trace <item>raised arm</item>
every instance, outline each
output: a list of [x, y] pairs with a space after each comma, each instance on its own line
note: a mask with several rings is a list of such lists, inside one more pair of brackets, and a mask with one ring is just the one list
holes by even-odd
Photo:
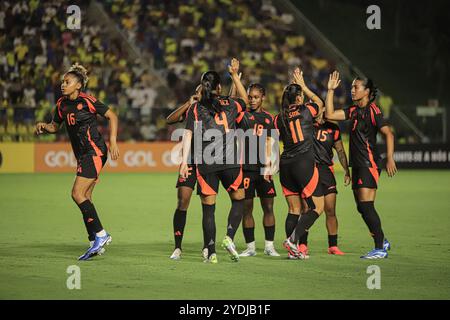
[[119, 158], [120, 154], [119, 149], [117, 145], [118, 120], [118, 118], [116, 114], [110, 109], [103, 116], [109, 120], [110, 128], [110, 143], [109, 148], [112, 160], [116, 160]]
[[334, 147], [336, 150], [338, 155], [339, 161], [341, 164], [345, 172], [344, 179], [344, 185], [347, 186], [351, 183], [351, 179], [347, 158], [346, 153], [343, 145], [342, 140], [339, 140], [334, 143]]
[[201, 100], [200, 99], [199, 87], [197, 87], [196, 93], [190, 97], [190, 99], [186, 101], [183, 105], [179, 107], [170, 114], [166, 119], [167, 124], [172, 124], [183, 121], [184, 120], [184, 116], [189, 107], [197, 101]]
[[[234, 82], [232, 82], [229, 93], [229, 96], [233, 98], [233, 97], [237, 97], [237, 90], [235, 85]], [[240, 72], [238, 76], [239, 76], [239, 79], [241, 79], [242, 73]]]
[[166, 119], [167, 124], [172, 124], [183, 121], [185, 112], [186, 112], [189, 107], [190, 107], [191, 103], [190, 104], [191, 99], [189, 99], [182, 105], [172, 112]]
[[249, 103], [248, 98], [247, 92], [240, 79], [239, 70], [239, 62], [240, 61], [235, 58], [234, 57], [231, 61], [230, 65], [228, 65], [228, 69], [232, 79], [233, 83], [233, 84], [236, 88], [239, 97], [244, 101], [246, 105]]
[[388, 174], [389, 177], [393, 177], [397, 172], [397, 170], [393, 155], [394, 155], [394, 136], [389, 126], [386, 125], [380, 128], [380, 132], [385, 136], [387, 150], [386, 159], [386, 170]]
[[312, 100], [318, 107], [319, 108], [318, 113], [319, 115], [323, 110], [323, 101], [313, 92], [308, 88], [305, 82], [303, 76], [303, 72], [299, 69], [301, 68], [296, 68], [293, 73], [294, 83], [298, 84], [300, 86], [307, 97], [307, 98]]
[[339, 121], [346, 120], [345, 113], [343, 110], [334, 110], [334, 91], [339, 85], [341, 81], [339, 78], [339, 72], [335, 71], [329, 76], [329, 77], [327, 94], [325, 102], [325, 117], [330, 120], [334, 120]]

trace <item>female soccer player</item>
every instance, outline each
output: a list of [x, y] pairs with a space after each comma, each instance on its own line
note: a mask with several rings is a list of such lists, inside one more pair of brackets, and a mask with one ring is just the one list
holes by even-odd
[[[243, 101], [250, 106], [243, 118], [239, 127], [245, 131], [250, 129], [253, 136], [257, 138], [255, 144], [252, 144], [252, 140], [248, 141], [244, 141], [243, 183], [245, 191], [244, 213], [243, 220], [243, 232], [247, 247], [239, 256], [255, 256], [256, 252], [254, 232], [255, 224], [253, 216], [253, 200], [256, 191], [259, 197], [263, 211], [263, 222], [265, 234], [265, 245], [264, 254], [271, 256], [279, 256], [273, 245], [275, 230], [275, 219], [273, 207], [274, 199], [276, 195], [275, 188], [271, 175], [266, 173], [270, 168], [269, 156], [267, 152], [271, 147], [270, 131], [274, 128], [272, 115], [263, 109], [263, 103], [265, 99], [265, 88], [259, 84], [251, 84], [246, 92], [238, 74], [239, 68], [239, 61], [233, 58], [229, 67], [229, 71], [231, 75], [234, 85]], [[259, 148], [262, 148], [266, 154], [265, 159], [260, 159], [260, 152]], [[256, 161], [251, 161], [251, 155], [257, 155]], [[259, 139], [264, 139], [261, 146]]]
[[[313, 128], [314, 118], [323, 110], [323, 103], [320, 98], [311, 91], [305, 84], [302, 73], [298, 67], [293, 73], [294, 82], [286, 87], [283, 93], [280, 112], [275, 118], [275, 126], [279, 131], [281, 140], [284, 144], [284, 149], [280, 161], [280, 182], [289, 207], [289, 211], [286, 221], [286, 234], [288, 238], [284, 241], [283, 245], [288, 251], [288, 257], [304, 259], [305, 257], [298, 249], [298, 241], [310, 228], [322, 212], [324, 206], [323, 197], [313, 197], [318, 181], [318, 172], [315, 162], [313, 143]], [[308, 208], [305, 213], [300, 216], [302, 205]], [[314, 103], [304, 103], [304, 95]]]
[[379, 108], [375, 103], [377, 90], [371, 79], [358, 77], [353, 80], [351, 92], [354, 105], [342, 110], [335, 110], [333, 101], [334, 91], [340, 84], [339, 73], [336, 71], [329, 75], [328, 90], [326, 101], [326, 117], [331, 120], [350, 120], [350, 165], [352, 169], [352, 187], [357, 208], [374, 239], [375, 248], [360, 258], [369, 259], [387, 258], [387, 252], [390, 248], [390, 244], [384, 236], [379, 215], [375, 209], [374, 204], [379, 176], [381, 172], [380, 162], [381, 158], [376, 146], [376, 137], [378, 130], [386, 137], [387, 150], [386, 169], [389, 177], [393, 177], [397, 171], [396, 165], [393, 158], [394, 150], [394, 137]]
[[[169, 259], [177, 260], [181, 259], [182, 247], [182, 241], [184, 233], [184, 229], [186, 224], [186, 216], [193, 190], [197, 181], [196, 174], [196, 166], [193, 162], [193, 144], [192, 135], [187, 132], [183, 137], [183, 146], [188, 146], [189, 150], [186, 150], [186, 147], [182, 150], [183, 154], [190, 154], [191, 155], [190, 159], [186, 159], [188, 166], [187, 176], [179, 175], [176, 186], [178, 190], [177, 195], [177, 206], [173, 218], [173, 226], [175, 245], [175, 249]], [[173, 112], [166, 118], [168, 124], [171, 124], [184, 121], [192, 107], [200, 98], [201, 85], [198, 85], [193, 96], [187, 101]]]
[[[328, 233], [328, 254], [342, 255], [344, 254], [338, 247], [337, 242], [338, 234], [337, 236], [338, 223], [336, 215], [336, 197], [337, 193], [336, 182], [334, 175], [333, 162], [333, 148], [336, 149], [340, 163], [344, 169], [344, 186], [349, 185], [351, 181], [346, 154], [342, 143], [339, 126], [329, 121], [325, 121], [322, 113], [316, 117], [314, 127], [314, 145], [315, 157], [319, 174], [319, 180], [318, 185], [312, 196], [324, 196], [324, 208], [326, 215], [326, 225]], [[307, 243], [308, 231], [300, 240], [299, 250], [306, 256], [308, 256], [308, 250]]]
[[112, 110], [94, 97], [82, 92], [86, 87], [88, 81], [87, 70], [79, 64], [75, 64], [64, 74], [61, 86], [62, 96], [57, 102], [56, 109], [51, 123], [36, 123], [36, 134], [51, 133], [56, 133], [63, 122], [65, 123], [75, 156], [78, 164], [76, 178], [72, 190], [72, 198], [81, 210], [91, 246], [78, 260], [87, 260], [101, 252], [104, 246], [111, 242], [111, 236], [104, 230], [92, 201], [92, 194], [100, 172], [107, 160], [107, 153], [108, 149], [102, 137], [98, 131], [97, 113], [110, 120], [110, 142], [109, 151], [113, 160], [117, 160], [119, 156], [119, 150], [117, 144], [117, 135], [118, 119]]
[[[243, 202], [245, 195], [242, 185], [242, 171], [237, 150], [237, 140], [233, 132], [236, 128], [236, 123], [240, 121], [239, 117], [246, 105], [238, 99], [232, 99], [226, 96], [221, 96], [221, 82], [219, 74], [214, 71], [208, 71], [202, 75], [201, 81], [202, 89], [200, 102], [195, 104], [187, 119], [187, 128], [191, 130], [195, 140], [200, 134], [202, 142], [201, 155], [195, 154], [195, 162], [197, 166], [197, 172], [198, 190], [201, 198], [203, 213], [203, 225], [204, 239], [208, 249], [208, 262], [217, 263], [217, 258], [215, 250], [215, 244], [216, 230], [214, 217], [216, 197], [220, 181], [228, 193], [232, 203], [227, 225], [227, 234], [221, 244], [228, 252], [232, 260], [237, 262], [239, 258], [233, 240], [243, 215]], [[184, 160], [179, 171], [182, 176], [186, 175], [188, 170], [187, 164]]]

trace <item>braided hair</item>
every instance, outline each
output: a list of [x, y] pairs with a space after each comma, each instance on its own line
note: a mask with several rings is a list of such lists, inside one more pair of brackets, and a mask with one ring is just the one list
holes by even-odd
[[89, 78], [87, 75], [87, 70], [84, 66], [80, 65], [77, 61], [77, 63], [73, 64], [69, 69], [64, 75], [71, 74], [75, 76], [82, 85], [82, 88], [80, 89], [84, 90], [86, 88]]
[[265, 90], [265, 89], [261, 84], [257, 83], [253, 83], [248, 86], [247, 93], [250, 93], [251, 90], [255, 89], [259, 90], [262, 96], [265, 96], [266, 91]]
[[202, 91], [201, 92], [201, 98], [200, 102], [204, 105], [211, 108], [216, 112], [220, 112], [219, 107], [214, 103], [214, 98], [218, 96], [216, 89], [221, 84], [221, 80], [219, 74], [214, 71], [207, 71], [202, 75], [201, 80]]

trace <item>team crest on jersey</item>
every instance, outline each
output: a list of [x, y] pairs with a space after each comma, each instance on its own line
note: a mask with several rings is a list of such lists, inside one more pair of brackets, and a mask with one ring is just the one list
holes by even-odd
[[270, 120], [266, 118], [265, 120], [266, 124], [270, 124]]
[[83, 106], [80, 102], [77, 106], [77, 110], [82, 110]]
[[222, 106], [226, 106], [230, 104], [229, 101], [229, 100], [228, 100], [223, 99], [219, 100], [220, 105]]

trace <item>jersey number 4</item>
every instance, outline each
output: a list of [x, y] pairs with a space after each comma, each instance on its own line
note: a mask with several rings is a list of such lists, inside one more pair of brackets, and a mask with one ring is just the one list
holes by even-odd
[[75, 115], [74, 113], [70, 113], [68, 114], [67, 115], [67, 123], [72, 126], [73, 124], [74, 126], [76, 122]]
[[[225, 112], [222, 111], [220, 114], [220, 118], [218, 113], [217, 115], [216, 113], [215, 117], [215, 121], [217, 125], [223, 125], [226, 133], [230, 132], [229, 131], [228, 123], [227, 118]], [[223, 119], [220, 119], [221, 118]]]
[[300, 141], [303, 141], [304, 139], [303, 133], [301, 128], [300, 119], [296, 119], [295, 121], [290, 121], [289, 124], [290, 130], [294, 144]]

